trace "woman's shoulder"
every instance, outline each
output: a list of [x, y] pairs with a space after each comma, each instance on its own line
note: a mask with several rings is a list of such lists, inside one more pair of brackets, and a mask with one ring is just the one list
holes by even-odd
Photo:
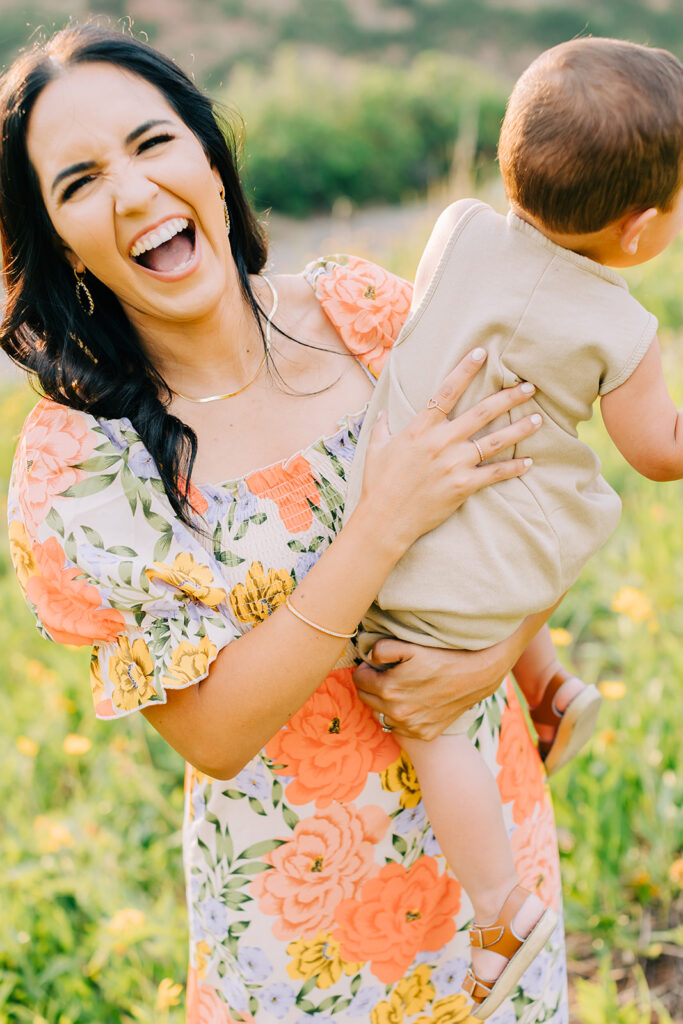
[[409, 282], [371, 261], [360, 257], [336, 254], [311, 261], [305, 268], [302, 275], [313, 291], [325, 314], [335, 327], [346, 346], [375, 376], [379, 375], [409, 313], [413, 287]]

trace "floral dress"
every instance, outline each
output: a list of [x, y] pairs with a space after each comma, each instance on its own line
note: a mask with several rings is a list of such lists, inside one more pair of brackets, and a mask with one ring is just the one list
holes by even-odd
[[[343, 658], [298, 712], [236, 777], [226, 783], [187, 767], [184, 850], [190, 929], [188, 1024], [280, 1021], [284, 1024], [456, 1024], [468, 1019], [468, 1003], [460, 988], [468, 962], [467, 930], [472, 906], [446, 864], [426, 818], [415, 773], [392, 735], [384, 732], [357, 695], [352, 678], [354, 651], [350, 644]], [[332, 435], [320, 438], [290, 458], [223, 484], [192, 487], [190, 500], [212, 535], [203, 539], [179, 522], [167, 500], [155, 465], [129, 420], [98, 419], [43, 399], [27, 419], [16, 454], [9, 505], [11, 550], [19, 582], [45, 636], [62, 644], [92, 644], [91, 683], [97, 717], [116, 719], [163, 700], [167, 689], [188, 687], [205, 678], [218, 651], [265, 619], [283, 602], [340, 530], [347, 473], [364, 415], [347, 415]], [[487, 701], [477, 721], [475, 741], [496, 777], [521, 882], [559, 910], [560, 883], [555, 824], [542, 768], [511, 684], [507, 682]], [[411, 286], [363, 259], [334, 257], [309, 264], [304, 275], [342, 339], [370, 373], [377, 376], [408, 313]], [[492, 1023], [568, 1022], [563, 932], [560, 926]]]

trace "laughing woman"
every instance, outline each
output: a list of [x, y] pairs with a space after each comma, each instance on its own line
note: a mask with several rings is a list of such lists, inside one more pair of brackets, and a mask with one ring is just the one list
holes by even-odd
[[[541, 623], [528, 621], [513, 639], [486, 652], [459, 654], [384, 641], [377, 660], [397, 664], [384, 673], [354, 666], [351, 635], [401, 553], [481, 487], [526, 471], [517, 459], [481, 467], [470, 435], [528, 397], [518, 388], [498, 393], [452, 421], [426, 408], [395, 438], [378, 422], [368, 458], [362, 499], [347, 525], [341, 526], [347, 472], [373, 382], [409, 310], [409, 285], [363, 259], [323, 258], [292, 276], [265, 276], [265, 241], [242, 193], [234, 158], [209, 102], [175, 64], [131, 37], [87, 26], [69, 28], [18, 60], [0, 86], [0, 224], [7, 302], [0, 340], [11, 357], [37, 379], [44, 395], [26, 422], [17, 451], [9, 507], [12, 549], [19, 582], [45, 636], [58, 643], [92, 645], [91, 682], [97, 717], [113, 720], [139, 711], [188, 762], [184, 844], [190, 923], [189, 1022], [246, 1022], [461, 1021], [468, 1015], [460, 989], [471, 909], [434, 842], [410, 768], [378, 713], [406, 734], [432, 738], [467, 707], [491, 693], [478, 733], [479, 745], [498, 779], [522, 882], [559, 904], [558, 850], [542, 770], [511, 687], [497, 685]], [[495, 1022], [567, 1021], [562, 938], [559, 930]], [[450, 410], [483, 362], [477, 352], [453, 371], [435, 398]], [[483, 449], [512, 445], [535, 429], [528, 417], [479, 439]]]

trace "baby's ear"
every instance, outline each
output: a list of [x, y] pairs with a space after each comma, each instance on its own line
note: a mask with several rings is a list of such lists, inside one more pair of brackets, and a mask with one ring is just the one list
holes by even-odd
[[620, 227], [619, 240], [622, 251], [630, 256], [637, 254], [641, 234], [646, 227], [659, 213], [657, 208], [652, 207], [645, 210], [629, 214], [624, 218]]

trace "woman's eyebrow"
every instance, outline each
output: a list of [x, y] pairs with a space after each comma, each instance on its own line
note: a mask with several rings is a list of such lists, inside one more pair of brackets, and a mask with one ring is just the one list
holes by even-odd
[[[92, 161], [76, 163], [64, 169], [57, 174], [51, 186], [52, 192], [60, 182], [71, 175], [93, 169], [96, 164]], [[125, 137], [125, 144], [129, 145], [152, 128], [161, 125], [171, 125], [174, 123], [169, 120], [159, 119], [154, 119], [146, 122], [136, 128]]]

